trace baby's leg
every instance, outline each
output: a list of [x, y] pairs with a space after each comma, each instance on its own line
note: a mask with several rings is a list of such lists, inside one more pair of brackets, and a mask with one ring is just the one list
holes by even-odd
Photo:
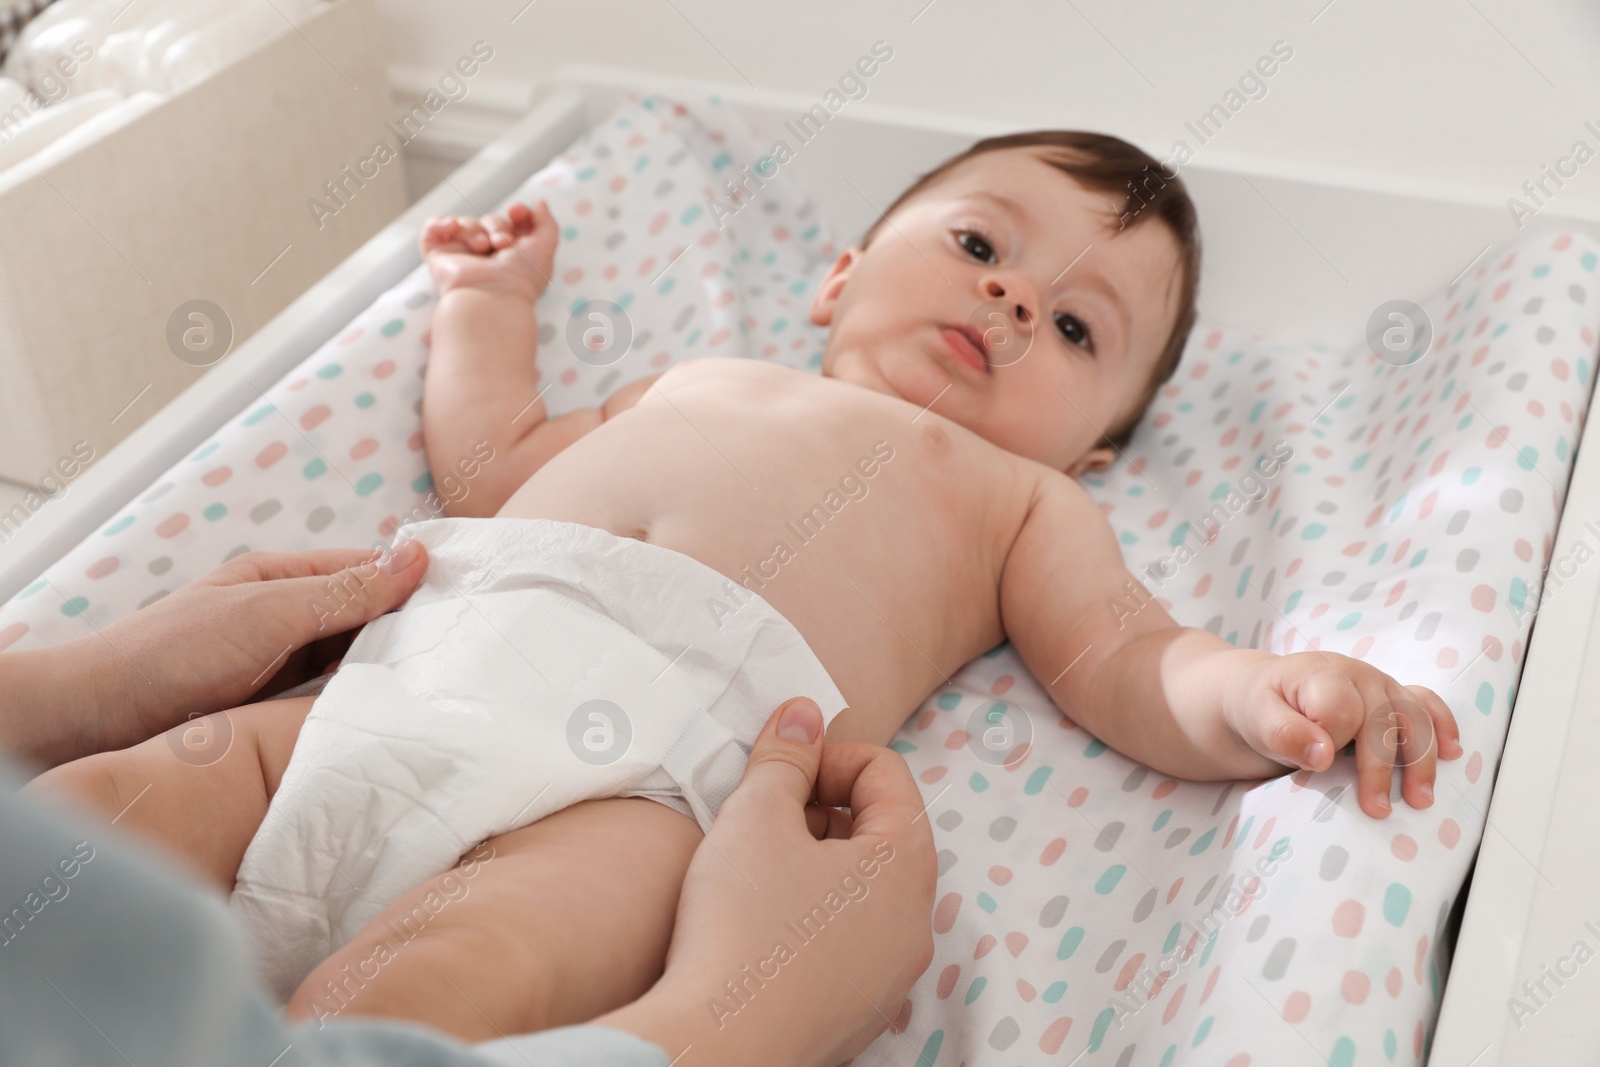
[[640, 997], [661, 975], [687, 864], [703, 836], [696, 822], [661, 804], [644, 798], [615, 798], [583, 802], [476, 847], [454, 870], [418, 886], [382, 912], [305, 980], [285, 1008], [290, 1021], [379, 1016], [420, 1021], [470, 1042], [586, 1021]]
[[105, 813], [118, 827], [157, 844], [184, 861], [225, 892], [232, 890], [243, 855], [262, 821], [292, 753], [298, 734], [314, 698], [304, 697], [258, 703], [191, 720], [130, 748], [92, 755], [55, 767], [34, 778], [27, 788], [60, 795]]

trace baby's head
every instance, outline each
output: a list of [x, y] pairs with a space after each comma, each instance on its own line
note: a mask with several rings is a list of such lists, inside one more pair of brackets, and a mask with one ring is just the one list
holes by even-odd
[[826, 374], [927, 406], [1008, 450], [1071, 473], [1106, 466], [1130, 434], [1160, 384], [1172, 376], [1194, 321], [1201, 249], [1194, 206], [1177, 175], [1167, 177], [1158, 161], [1119, 138], [1081, 131], [1038, 131], [985, 139], [912, 183], [855, 247], [843, 251], [812, 300], [811, 321], [831, 327], [821, 370]]

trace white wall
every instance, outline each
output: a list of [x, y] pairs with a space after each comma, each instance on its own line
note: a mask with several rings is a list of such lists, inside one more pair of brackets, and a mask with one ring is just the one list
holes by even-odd
[[[1249, 66], [1281, 38], [1295, 54], [1196, 157], [1219, 163], [1242, 156], [1393, 173], [1469, 186], [1506, 198], [1582, 139], [1600, 153], [1600, 137], [1582, 127], [1588, 119], [1600, 130], [1600, 6], [1592, 0], [1322, 0], [1210, 2], [1183, 0], [944, 0], [745, 2], [730, 0], [483, 0], [470, 6], [426, 0], [380, 0], [394, 62], [425, 71], [441, 71], [480, 37], [497, 49], [479, 87], [492, 97], [491, 80], [529, 85], [564, 62], [589, 62], [725, 81], [818, 96], [878, 38], [892, 43], [896, 56], [869, 84], [872, 103], [964, 116], [1010, 127], [1091, 127], [1117, 133], [1164, 158], [1177, 137], [1198, 144], [1183, 126], [1222, 98]], [[1600, 157], [1555, 194], [1563, 209], [1600, 217]]]

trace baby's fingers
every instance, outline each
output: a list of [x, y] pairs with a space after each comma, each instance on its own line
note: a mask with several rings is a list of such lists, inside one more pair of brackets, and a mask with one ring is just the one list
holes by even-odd
[[485, 215], [482, 221], [492, 248], [497, 250], [506, 247], [514, 239], [511, 232], [511, 225], [507, 219], [498, 215]]
[[1391, 695], [1395, 697], [1388, 706], [1388, 716], [1396, 731], [1396, 766], [1402, 769], [1402, 796], [1414, 809], [1431, 806], [1439, 751], [1432, 717], [1428, 710], [1412, 701], [1404, 689], [1394, 689]]
[[507, 208], [506, 215], [515, 236], [523, 236], [531, 232], [537, 224], [535, 213], [522, 202], [514, 202]]
[[1399, 753], [1402, 732], [1391, 704], [1379, 704], [1373, 707], [1365, 726], [1356, 736], [1356, 753], [1358, 780], [1358, 804], [1370, 817], [1382, 819], [1390, 814], [1393, 771]]
[[1424, 686], [1413, 685], [1403, 687], [1418, 704], [1429, 714], [1436, 739], [1437, 754], [1440, 758], [1448, 760], [1458, 758], [1465, 750], [1461, 744], [1459, 727], [1449, 707], [1436, 693]]
[[457, 238], [468, 250], [478, 253], [484, 253], [491, 250], [492, 244], [490, 236], [482, 221], [476, 218], [465, 216], [458, 216], [451, 219], [457, 226]]
[[542, 241], [548, 241], [552, 248], [559, 240], [559, 229], [546, 201], [542, 200], [532, 209], [526, 209], [528, 224], [527, 232]]
[[425, 223], [420, 238], [421, 251], [424, 256], [433, 251], [442, 249], [451, 250], [465, 250], [465, 246], [460, 240], [461, 229], [459, 220], [451, 217], [434, 217]]
[[1265, 711], [1252, 716], [1241, 733], [1245, 741], [1258, 753], [1276, 761], [1305, 770], [1320, 771], [1330, 766], [1334, 757], [1335, 747], [1327, 731], [1284, 702], [1275, 699]]

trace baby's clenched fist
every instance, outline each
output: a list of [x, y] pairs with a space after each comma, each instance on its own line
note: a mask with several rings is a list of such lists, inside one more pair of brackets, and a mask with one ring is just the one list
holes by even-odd
[[472, 288], [524, 297], [531, 306], [548, 286], [559, 236], [558, 227], [543, 199], [533, 210], [520, 203], [511, 204], [504, 215], [434, 217], [424, 225], [420, 239], [420, 252], [427, 263], [440, 296], [455, 289]]

